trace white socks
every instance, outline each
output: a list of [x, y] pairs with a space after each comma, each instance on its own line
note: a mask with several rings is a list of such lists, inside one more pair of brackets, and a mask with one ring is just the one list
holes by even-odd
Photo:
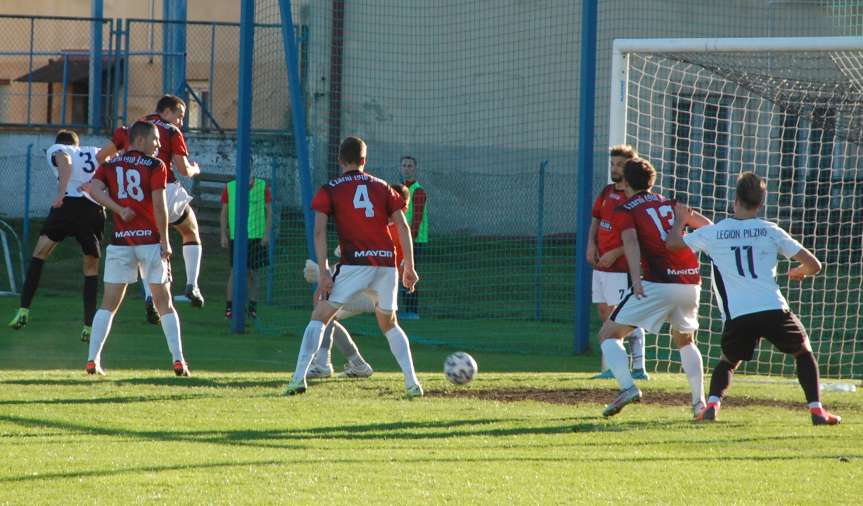
[[391, 351], [398, 363], [405, 377], [405, 384], [407, 388], [419, 384], [415, 371], [413, 363], [408, 339], [405, 333], [399, 326], [395, 326], [385, 334], [390, 346]]
[[184, 362], [182, 347], [180, 323], [176, 311], [162, 315], [160, 321], [173, 361], [180, 361]]
[[331, 363], [331, 353], [333, 342], [333, 336], [335, 320], [332, 321], [323, 331], [321, 344], [314, 357], [312, 362], [321, 367], [328, 367]]
[[152, 298], [152, 293], [149, 284], [146, 280], [144, 273], [140, 266], [139, 265], [139, 270], [142, 283], [145, 295], [145, 298]]
[[643, 328], [636, 328], [633, 332], [629, 334], [629, 341], [631, 349], [632, 365], [633, 370], [645, 370], [645, 334]]
[[297, 382], [304, 381], [306, 375], [309, 367], [314, 356], [320, 347], [324, 326], [322, 321], [316, 320], [311, 320], [307, 326], [304, 332], [295, 370], [293, 376], [293, 381]]
[[700, 350], [693, 342], [679, 349], [682, 367], [687, 376], [690, 385], [692, 396], [692, 404], [699, 402], [704, 402], [704, 394], [703, 387], [704, 381], [702, 356]]
[[187, 283], [197, 288], [200, 269], [202, 248], [200, 244], [184, 244], [182, 248], [183, 255], [187, 278]]
[[92, 325], [92, 329], [89, 347], [88, 361], [91, 360], [95, 362], [97, 366], [101, 366], [101, 352], [107, 337], [110, 331], [114, 315], [112, 312], [104, 309], [100, 309], [95, 313]]
[[628, 357], [621, 339], [607, 339], [601, 342], [601, 349], [607, 365], [614, 375], [622, 391], [634, 386], [634, 381], [631, 375], [628, 364]]

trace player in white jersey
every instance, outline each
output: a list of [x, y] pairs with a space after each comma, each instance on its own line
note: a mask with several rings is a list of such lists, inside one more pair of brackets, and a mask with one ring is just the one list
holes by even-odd
[[99, 262], [105, 217], [105, 210], [80, 188], [89, 182], [96, 170], [100, 158], [99, 148], [80, 146], [77, 134], [71, 130], [61, 130], [56, 134], [55, 143], [46, 152], [48, 165], [58, 179], [58, 188], [31, 259], [22, 289], [20, 306], [14, 318], [9, 322], [9, 326], [17, 330], [27, 325], [30, 320], [29, 310], [39, 283], [44, 263], [58, 244], [68, 237], [74, 237], [82, 247], [84, 283], [83, 290], [84, 314], [84, 325], [81, 335], [81, 341], [88, 342], [91, 332], [91, 327], [97, 304]]
[[766, 197], [766, 183], [751, 171], [739, 175], [733, 216], [681, 236], [683, 227], [692, 211], [680, 204], [675, 209], [675, 223], [667, 238], [667, 247], [672, 250], [688, 248], [695, 252], [703, 251], [709, 256], [713, 266], [713, 287], [725, 322], [722, 338], [722, 355], [712, 375], [707, 406], [698, 419], [704, 421], [716, 420], [722, 400], [729, 387], [734, 370], [742, 360], [751, 360], [759, 340], [763, 337], [783, 352], [795, 356], [798, 379], [804, 391], [813, 425], [836, 425], [842, 419], [825, 410], [820, 401], [819, 371], [806, 331], [797, 316], [792, 312], [775, 279], [778, 255], [801, 262], [787, 273], [791, 280], [799, 281], [820, 271], [822, 266], [816, 257], [777, 225], [757, 217]]

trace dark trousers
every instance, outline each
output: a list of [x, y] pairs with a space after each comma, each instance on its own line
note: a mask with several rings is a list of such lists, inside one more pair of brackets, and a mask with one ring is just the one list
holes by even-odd
[[[402, 299], [403, 303], [401, 308], [403, 312], [414, 313], [418, 314], [419, 293], [416, 288], [413, 293], [409, 293], [403, 286], [400, 286], [400, 290], [402, 294]], [[422, 258], [426, 247], [426, 243], [414, 243], [414, 260], [415, 268], [419, 273]]]

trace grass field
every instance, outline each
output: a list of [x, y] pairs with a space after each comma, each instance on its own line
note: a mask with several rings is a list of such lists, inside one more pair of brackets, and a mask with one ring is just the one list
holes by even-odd
[[[0, 330], [0, 438], [3, 450], [0, 468], [0, 503], [117, 504], [178, 502], [196, 504], [345, 503], [359, 501], [369, 504], [573, 504], [622, 503], [859, 504], [859, 479], [863, 478], [863, 401], [860, 394], [826, 393], [825, 403], [846, 418], [840, 427], [812, 427], [801, 405], [802, 394], [792, 381], [753, 382], [751, 377], [739, 380], [719, 422], [708, 426], [690, 423], [686, 382], [681, 375], [659, 375], [644, 386], [646, 401], [607, 421], [598, 416], [603, 403], [613, 398], [613, 383], [587, 380], [597, 358], [474, 353], [482, 370], [474, 383], [461, 389], [448, 385], [439, 371], [447, 350], [415, 345], [415, 359], [428, 396], [414, 401], [402, 400], [403, 384], [382, 338], [361, 338], [360, 345], [377, 372], [370, 380], [332, 380], [314, 383], [305, 397], [287, 398], [280, 395], [298, 350], [298, 336], [230, 335], [217, 304], [196, 311], [180, 305], [186, 352], [195, 377], [175, 378], [169, 369], [169, 356], [159, 328], [144, 323], [139, 299], [122, 308], [103, 356], [108, 378], [90, 378], [83, 373], [87, 347], [78, 341], [78, 298], [50, 294], [36, 300], [33, 323], [22, 331]], [[0, 298], [0, 314], [11, 316], [18, 301]]]

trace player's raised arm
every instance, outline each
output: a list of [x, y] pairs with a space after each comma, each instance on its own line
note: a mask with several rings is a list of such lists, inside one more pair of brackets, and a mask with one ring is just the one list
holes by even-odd
[[62, 206], [66, 191], [67, 186], [71, 178], [73, 169], [71, 156], [67, 153], [62, 151], [58, 151], [53, 156], [53, 160], [58, 170], [58, 184], [57, 193], [52, 203], [52, 208], [58, 208]]
[[173, 164], [181, 175], [188, 177], [194, 177], [200, 173], [199, 165], [195, 162], [190, 161], [186, 155], [176, 154], [172, 158]]
[[404, 213], [402, 209], [398, 209], [390, 215], [389, 220], [396, 225], [404, 259], [403, 278], [403, 284], [409, 291], [413, 292], [415, 286], [419, 279], [419, 277], [415, 269], [413, 250], [413, 243], [411, 231], [407, 223]]
[[815, 275], [821, 271], [822, 265], [819, 259], [806, 248], [801, 248], [799, 252], [791, 258], [801, 263], [799, 265], [794, 267], [788, 271], [788, 276], [791, 280], [800, 281], [809, 276]]

